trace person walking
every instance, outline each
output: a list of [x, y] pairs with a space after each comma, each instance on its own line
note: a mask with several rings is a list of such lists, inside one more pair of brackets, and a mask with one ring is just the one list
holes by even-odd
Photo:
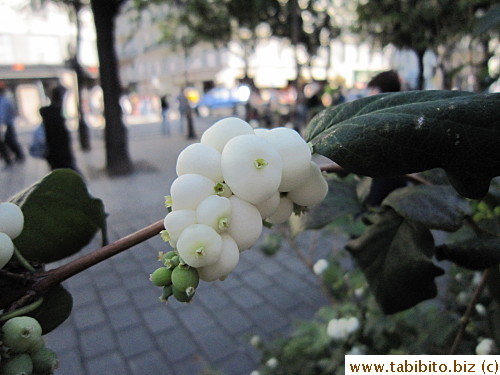
[[71, 145], [71, 139], [70, 134], [66, 126], [66, 122], [63, 116], [63, 101], [66, 90], [63, 86], [59, 85], [52, 90], [50, 97], [51, 101], [50, 105], [40, 108], [40, 114], [42, 118], [45, 133], [47, 148], [47, 152], [46, 159], [52, 170], [62, 168], [69, 168], [79, 172], [76, 165]]
[[6, 83], [0, 80], [0, 125], [5, 126], [5, 131], [3, 134], [3, 140], [4, 146], [0, 146], [0, 148], [4, 147], [4, 151], [0, 150], [0, 152], [8, 164], [7, 160], [10, 160], [10, 156], [5, 159], [5, 153], [11, 151], [15, 156], [15, 160], [21, 162], [25, 160], [25, 155], [23, 150], [18, 141], [14, 123], [16, 112], [13, 104], [6, 94]]
[[162, 124], [161, 128], [163, 136], [164, 135], [170, 135], [170, 123], [168, 117], [169, 104], [168, 99], [168, 95], [165, 95], [160, 98], [161, 104]]

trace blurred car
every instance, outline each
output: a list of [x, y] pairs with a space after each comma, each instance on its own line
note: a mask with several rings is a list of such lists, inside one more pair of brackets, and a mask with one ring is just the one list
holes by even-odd
[[212, 115], [215, 110], [231, 110], [234, 114], [242, 110], [243, 110], [250, 97], [251, 92], [249, 86], [245, 85], [241, 85], [235, 88], [216, 87], [206, 92], [198, 102], [195, 107], [198, 114], [203, 117]]

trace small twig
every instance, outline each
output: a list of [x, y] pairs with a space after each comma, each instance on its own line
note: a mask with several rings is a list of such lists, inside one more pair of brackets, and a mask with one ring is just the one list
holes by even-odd
[[52, 287], [73, 276], [89, 268], [142, 242], [160, 233], [164, 228], [163, 219], [156, 222], [118, 240], [108, 245], [94, 251], [78, 259], [42, 274], [40, 279], [34, 283], [33, 290], [38, 293], [42, 294], [46, 292]]
[[486, 284], [486, 281], [488, 277], [489, 270], [484, 270], [483, 274], [479, 284], [471, 299], [463, 316], [461, 319], [460, 326], [449, 354], [451, 355], [455, 354], [462, 340], [467, 326], [470, 320], [476, 304]]
[[26, 270], [31, 272], [35, 272], [35, 268], [25, 259], [16, 247], [14, 249], [14, 255], [18, 261]]
[[[21, 316], [29, 313], [33, 311], [39, 307], [43, 302], [44, 298], [42, 297], [32, 303], [15, 310], [10, 311], [0, 316], [0, 322], [8, 320], [14, 317]], [[26, 299], [33, 297], [33, 294], [28, 294], [23, 297], [23, 298], [19, 300], [19, 305], [20, 305], [24, 304]], [[18, 304], [16, 301], [16, 305]]]

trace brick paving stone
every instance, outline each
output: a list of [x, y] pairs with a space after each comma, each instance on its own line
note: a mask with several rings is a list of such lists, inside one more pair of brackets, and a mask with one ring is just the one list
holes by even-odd
[[215, 319], [201, 304], [197, 304], [193, 302], [193, 304], [185, 305], [183, 309], [179, 311], [179, 318], [187, 329], [189, 331], [194, 334], [197, 334], [204, 331], [211, 329], [215, 324]]
[[91, 283], [87, 285], [82, 287], [76, 288], [70, 288], [73, 299], [73, 306], [81, 306], [91, 304], [95, 304], [98, 300], [98, 295]]
[[243, 313], [240, 309], [232, 305], [230, 305], [219, 311], [218, 315], [220, 324], [225, 328], [230, 335], [235, 335], [245, 331], [252, 327], [252, 322], [247, 315]]
[[156, 351], [149, 351], [149, 352], [140, 354], [129, 359], [128, 362], [133, 374], [148, 375], [173, 375], [174, 371], [171, 365], [163, 357], [160, 352]]
[[67, 320], [55, 330], [44, 336], [47, 342], [48, 347], [55, 351], [59, 354], [69, 351], [71, 351], [78, 347], [78, 334], [76, 328], [73, 323], [71, 318]]
[[[179, 362], [175, 366], [175, 371], [176, 375], [187, 375], [202, 374], [202, 370], [203, 371], [209, 368], [209, 364], [205, 362], [202, 358], [196, 357], [192, 357], [194, 358], [189, 358]], [[229, 375], [231, 374], [226, 374]]]
[[125, 330], [129, 327], [137, 325], [142, 323], [141, 317], [138, 312], [134, 306], [129, 304], [123, 305], [118, 305], [108, 309], [109, 322], [113, 329], [119, 333]]
[[236, 351], [236, 342], [232, 336], [227, 334], [225, 331], [219, 328], [211, 330], [195, 335], [195, 339], [198, 345], [201, 347], [206, 359], [211, 363], [218, 361], [231, 355]]
[[231, 375], [250, 375], [251, 372], [256, 369], [256, 365], [254, 359], [244, 353], [238, 352], [231, 355], [223, 361], [216, 362], [216, 367], [221, 370], [224, 374]]
[[84, 330], [89, 327], [104, 323], [106, 322], [106, 315], [103, 309], [100, 304], [92, 303], [93, 304], [88, 304], [75, 309], [73, 312], [75, 320], [76, 327], [80, 330]]
[[290, 320], [288, 316], [283, 314], [283, 313], [269, 303], [266, 303], [252, 308], [247, 311], [249, 317], [259, 329], [260, 332], [265, 333], [272, 333], [278, 331], [283, 328], [290, 324]]
[[125, 357], [129, 357], [135, 355], [148, 351], [152, 349], [156, 346], [152, 336], [148, 333], [147, 329], [141, 325], [135, 325], [137, 326], [132, 326], [125, 329], [121, 330], [117, 336], [119, 347], [121, 351]]
[[[64, 375], [68, 374], [73, 375], [86, 375], [90, 374], [85, 370], [84, 363], [81, 358], [77, 351], [73, 351], [61, 352], [57, 352], [59, 364], [58, 368], [55, 373], [58, 374]], [[50, 345], [49, 346], [53, 351], [54, 349]], [[122, 375], [128, 375], [126, 372]]]
[[140, 288], [132, 289], [134, 290], [129, 290], [132, 300], [135, 305], [140, 310], [146, 310], [157, 305], [159, 301], [158, 299], [161, 293], [159, 289], [148, 282], [148, 283]]
[[293, 291], [287, 288], [275, 284], [273, 285], [258, 291], [263, 297], [263, 298], [281, 311], [285, 313], [293, 309], [302, 303], [301, 301]]
[[156, 337], [160, 350], [163, 352], [170, 361], [176, 364], [182, 362], [188, 358], [193, 356], [198, 350], [197, 345], [192, 335], [179, 325], [171, 329], [157, 332]]
[[271, 286], [275, 283], [273, 279], [255, 269], [251, 269], [240, 274], [240, 276], [244, 283], [249, 286], [256, 290], [261, 290]]
[[171, 309], [169, 309], [167, 305], [158, 301], [158, 304], [144, 311], [142, 315], [146, 325], [150, 331], [154, 333], [162, 331], [167, 331], [175, 327], [179, 324], [179, 320]]
[[230, 298], [235, 301], [238, 306], [243, 309], [249, 309], [256, 306], [261, 305], [264, 301], [258, 294], [253, 291], [247, 286], [243, 287], [234, 288], [230, 294]]
[[111, 308], [119, 305], [128, 304], [130, 297], [124, 287], [120, 285], [121, 286], [110, 286], [102, 287], [98, 290], [102, 303], [105, 308]]
[[117, 352], [113, 352], [111, 353], [107, 353], [103, 355], [94, 357], [87, 360], [86, 362], [87, 374], [92, 374], [121, 375], [138, 374], [142, 374], [139, 372], [131, 372], [128, 367], [124, 358]]
[[106, 324], [101, 324], [81, 331], [80, 336], [81, 348], [83, 356], [87, 359], [100, 355], [113, 350], [117, 348], [116, 344], [116, 340], [112, 332], [110, 327]]
[[225, 290], [220, 287], [221, 282], [219, 281], [209, 283], [202, 283], [198, 286], [194, 301], [202, 303], [210, 310], [218, 310], [223, 309], [231, 303], [232, 303], [228, 295], [229, 293]]

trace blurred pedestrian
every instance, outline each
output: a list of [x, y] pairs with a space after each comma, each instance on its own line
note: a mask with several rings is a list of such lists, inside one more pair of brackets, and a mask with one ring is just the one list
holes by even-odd
[[50, 97], [51, 101], [50, 105], [40, 108], [40, 112], [45, 130], [45, 134], [47, 147], [47, 152], [46, 159], [52, 170], [62, 168], [69, 168], [79, 172], [76, 166], [71, 144], [71, 136], [66, 126], [66, 122], [63, 113], [63, 103], [66, 90], [63, 86], [59, 85], [52, 90]]
[[[10, 150], [15, 156], [15, 160], [21, 162], [25, 160], [24, 152], [20, 144], [19, 144], [15, 128], [14, 122], [16, 115], [16, 110], [11, 100], [6, 95], [6, 83], [0, 80], [0, 126], [4, 125], [5, 129], [3, 140], [4, 144], [7, 149], [7, 153]], [[5, 160], [4, 153], [6, 151], [0, 151]]]
[[163, 135], [169, 135], [171, 134], [170, 127], [170, 123], [168, 117], [168, 113], [170, 106], [168, 100], [168, 95], [165, 95], [160, 98], [161, 103], [162, 123], [161, 129]]
[[188, 117], [190, 109], [189, 101], [188, 100], [184, 92], [184, 89], [182, 89], [177, 97], [180, 118], [179, 119], [179, 130], [180, 134], [183, 134], [184, 130], [183, 122], [184, 117], [186, 117], [186, 121], [189, 121]]
[[[395, 176], [393, 177], [373, 178], [369, 194], [367, 199], [367, 203], [372, 206], [379, 206], [386, 196], [396, 189], [407, 186], [407, 182], [404, 176]], [[374, 95], [389, 92], [399, 92], [401, 89], [401, 83], [400, 78], [397, 72], [393, 70], [390, 70], [379, 73], [370, 80], [367, 85], [368, 95]]]

